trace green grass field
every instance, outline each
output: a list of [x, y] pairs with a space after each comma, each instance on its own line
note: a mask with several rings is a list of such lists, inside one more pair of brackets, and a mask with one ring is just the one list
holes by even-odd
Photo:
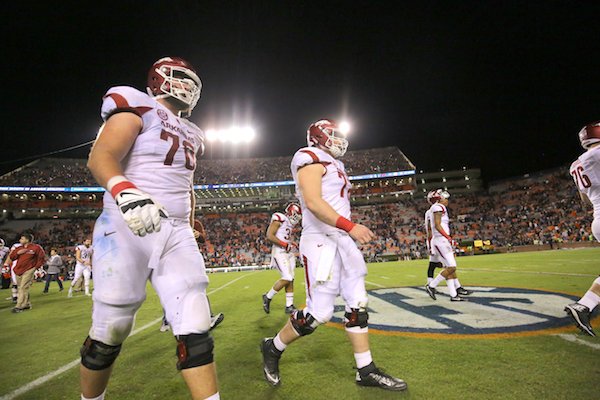
[[[285, 322], [283, 294], [278, 294], [273, 300], [271, 314], [267, 315], [261, 309], [261, 296], [279, 276], [275, 271], [212, 274], [209, 289], [213, 310], [226, 313], [224, 322], [214, 332], [221, 397], [225, 399], [536, 399], [569, 399], [600, 398], [600, 339], [581, 335], [572, 325], [562, 329], [574, 342], [550, 333], [530, 336], [511, 335], [499, 338], [455, 338], [448, 334], [439, 338], [372, 333], [371, 337], [372, 353], [377, 364], [385, 370], [406, 380], [409, 386], [407, 393], [393, 393], [371, 388], [361, 388], [354, 384], [354, 360], [343, 330], [333, 325], [322, 326], [311, 336], [300, 340], [288, 348], [281, 361], [282, 385], [274, 389], [263, 380], [259, 347], [260, 338], [274, 335]], [[11, 314], [12, 303], [3, 299], [11, 294], [9, 290], [1, 290], [0, 315], [0, 399], [79, 399], [77, 359], [79, 348], [87, 333], [91, 320], [91, 299], [80, 295], [70, 298], [53, 283], [49, 295], [42, 295], [43, 283], [35, 283], [32, 289], [33, 310], [18, 314]], [[460, 278], [464, 286], [494, 286], [538, 289], [581, 296], [600, 272], [600, 249], [585, 249], [468, 257], [458, 259]], [[138, 313], [133, 335], [125, 342], [107, 392], [107, 399], [189, 399], [184, 382], [175, 368], [175, 343], [171, 333], [159, 333], [161, 310], [157, 297], [149, 285], [147, 300]], [[370, 265], [368, 278], [368, 290], [386, 287], [422, 286], [425, 282], [427, 261], [421, 260]], [[65, 366], [63, 372], [21, 394], [15, 395], [14, 391]], [[297, 269], [296, 306], [304, 302], [303, 273]], [[600, 333], [600, 318], [596, 317], [591, 324]], [[423, 301], [432, 302], [423, 291]], [[446, 298], [437, 301], [449, 306]]]

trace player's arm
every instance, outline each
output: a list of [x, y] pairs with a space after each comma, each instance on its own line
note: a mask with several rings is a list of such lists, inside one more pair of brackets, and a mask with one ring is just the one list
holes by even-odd
[[6, 258], [3, 265], [6, 267], [9, 267], [12, 263], [13, 260], [11, 258], [12, 253], [10, 253]]
[[449, 234], [445, 231], [441, 224], [442, 213], [441, 211], [439, 212], [434, 212], [434, 222], [436, 230], [443, 236], [448, 240], [449, 240], [451, 243], [452, 239]]
[[121, 163], [130, 150], [143, 127], [142, 119], [138, 115], [127, 112], [121, 112], [110, 116], [103, 126], [91, 150], [87, 165], [97, 182], [108, 190], [115, 200], [123, 217], [134, 234], [141, 236], [160, 230], [161, 217], [168, 217], [166, 211], [147, 194], [141, 191], [123, 175], [123, 169]]
[[189, 218], [190, 225], [194, 230], [195, 210], [196, 201], [193, 187], [193, 183], [192, 183], [190, 191], [190, 198], [191, 210]]
[[282, 223], [281, 222], [277, 220], [273, 220], [268, 227], [266, 235], [268, 241], [275, 245], [287, 250], [289, 245], [289, 243], [281, 240], [276, 237], [276, 233], [280, 227]]
[[581, 200], [584, 205], [587, 206], [593, 206], [591, 201], [589, 198], [586, 194], [582, 192], [578, 192]]
[[84, 264], [84, 260], [81, 257], [81, 250], [78, 248], [76, 248], [76, 259], [79, 263]]
[[36, 250], [37, 261], [36, 266], [35, 268], [39, 268], [43, 266], [45, 263], [46, 259], [46, 255], [44, 250], [39, 244]]
[[375, 235], [370, 229], [363, 225], [353, 223], [340, 215], [322, 198], [322, 179], [324, 168], [322, 164], [317, 163], [303, 166], [298, 172], [298, 182], [307, 208], [321, 221], [329, 225], [345, 230], [354, 239], [363, 244], [367, 243], [373, 239]]

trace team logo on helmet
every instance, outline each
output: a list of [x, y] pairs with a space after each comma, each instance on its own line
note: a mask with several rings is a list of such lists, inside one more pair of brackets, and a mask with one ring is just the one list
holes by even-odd
[[348, 146], [348, 142], [344, 134], [333, 120], [327, 119], [322, 119], [310, 125], [307, 131], [307, 142], [308, 146], [316, 146], [320, 145], [330, 151], [334, 158], [338, 158], [343, 156], [346, 152]]
[[295, 225], [299, 223], [302, 217], [302, 213], [300, 205], [296, 203], [289, 203], [285, 208], [285, 212], [288, 217], [289, 220], [292, 225]]
[[591, 145], [600, 142], [600, 121], [597, 121], [583, 127], [578, 134], [579, 139], [581, 144], [584, 149], [589, 149]]
[[173, 98], [180, 102], [182, 106], [179, 112], [181, 116], [189, 116], [199, 100], [202, 86], [201, 81], [196, 72], [190, 63], [180, 58], [174, 57], [166, 57], [160, 59], [154, 63], [149, 72], [147, 82], [148, 86], [147, 91], [149, 95], [157, 99], [164, 98]]

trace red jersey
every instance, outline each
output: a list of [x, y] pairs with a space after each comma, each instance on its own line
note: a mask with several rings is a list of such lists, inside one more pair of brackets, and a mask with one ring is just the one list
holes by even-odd
[[13, 269], [16, 275], [20, 276], [27, 271], [34, 268], [38, 268], [45, 264], [45, 253], [42, 247], [34, 243], [29, 243], [13, 250], [9, 256], [11, 260], [16, 261], [16, 264]]

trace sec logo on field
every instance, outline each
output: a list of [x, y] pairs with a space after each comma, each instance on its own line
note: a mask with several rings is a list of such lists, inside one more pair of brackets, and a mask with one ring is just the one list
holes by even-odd
[[[440, 286], [437, 301], [432, 300], [422, 287], [409, 287], [377, 289], [369, 291], [369, 331], [376, 334], [442, 338], [473, 337], [487, 338], [525, 336], [555, 333], [572, 330], [571, 322], [563, 310], [565, 305], [575, 302], [580, 297], [572, 295], [532, 289], [497, 287], [467, 287], [474, 293], [467, 297], [469, 302], [450, 302], [446, 287]], [[332, 322], [341, 327], [344, 311], [343, 300], [338, 297]]]

